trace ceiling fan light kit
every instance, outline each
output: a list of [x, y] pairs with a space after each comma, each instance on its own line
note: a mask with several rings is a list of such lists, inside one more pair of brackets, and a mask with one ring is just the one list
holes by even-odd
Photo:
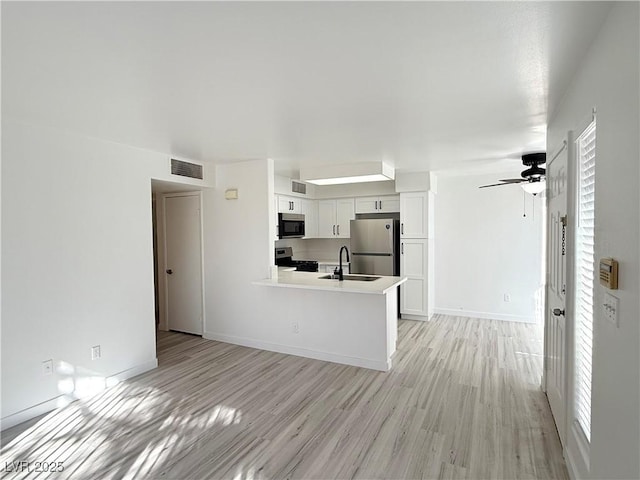
[[546, 186], [544, 181], [538, 181], [530, 182], [522, 184], [521, 186], [524, 191], [533, 195], [537, 195], [537, 194], [542, 192], [545, 191]]

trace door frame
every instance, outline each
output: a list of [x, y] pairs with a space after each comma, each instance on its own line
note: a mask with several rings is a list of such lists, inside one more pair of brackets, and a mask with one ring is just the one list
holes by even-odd
[[[567, 175], [566, 192], [567, 198], [566, 213], [568, 222], [565, 235], [566, 257], [565, 288], [565, 314], [564, 363], [565, 367], [564, 378], [564, 420], [563, 425], [557, 425], [557, 419], [553, 418], [557, 428], [563, 430], [565, 442], [562, 446], [564, 456], [574, 414], [573, 407], [573, 400], [574, 390], [573, 385], [575, 340], [574, 335], [575, 310], [574, 306], [575, 276], [575, 255], [576, 197], [576, 170], [575, 131], [570, 129], [565, 135], [567, 162]], [[547, 363], [549, 359], [549, 352], [547, 351], [550, 321], [546, 295], [547, 285], [545, 285], [544, 349], [544, 361], [542, 383], [542, 388], [546, 395], [548, 390], [547, 385], [549, 379], [547, 373]], [[546, 233], [547, 249], [547, 255], [550, 254], [550, 232], [548, 228]], [[554, 150], [557, 156], [562, 153], [563, 147]], [[549, 282], [548, 262], [546, 267], [546, 282]], [[554, 156], [549, 163], [553, 162]]]
[[157, 249], [162, 252], [162, 266], [158, 281], [163, 285], [157, 291], [165, 297], [159, 300], [160, 310], [158, 330], [169, 331], [168, 316], [168, 282], [166, 281], [167, 259], [167, 247], [166, 236], [167, 232], [166, 228], [167, 224], [166, 219], [166, 199], [170, 198], [192, 196], [198, 197], [199, 208], [200, 250], [199, 249], [201, 276], [200, 281], [202, 321], [201, 329], [203, 337], [205, 332], [206, 319], [204, 279], [204, 233], [203, 210], [203, 202], [202, 191], [188, 191], [184, 192], [175, 192], [159, 194], [161, 199], [161, 212], [158, 213], [162, 223], [161, 228], [162, 234], [158, 235], [162, 245]]

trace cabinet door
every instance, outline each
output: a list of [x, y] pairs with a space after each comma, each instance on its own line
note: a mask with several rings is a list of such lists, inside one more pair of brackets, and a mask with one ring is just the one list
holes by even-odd
[[379, 197], [357, 197], [355, 200], [355, 213], [379, 213], [378, 206]]
[[400, 211], [401, 233], [401, 238], [427, 238], [427, 227], [428, 197], [426, 192], [409, 192], [400, 194]]
[[302, 199], [296, 198], [295, 197], [279, 196], [280, 199], [278, 204], [279, 206], [279, 211], [283, 213], [301, 213], [301, 203]]
[[297, 201], [299, 202], [301, 207], [301, 213], [305, 215], [305, 238], [314, 238], [318, 237], [318, 203], [314, 200], [302, 199]]
[[278, 213], [302, 213], [302, 208], [301, 204], [304, 199], [294, 197], [290, 197], [282, 195], [278, 195]]
[[382, 196], [378, 198], [378, 207], [377, 212], [382, 213], [392, 213], [400, 211], [400, 195], [392, 195], [390, 196]]
[[293, 197], [291, 198], [292, 208], [291, 213], [302, 213], [302, 201], [303, 203], [304, 199], [297, 198]]
[[292, 213], [292, 199], [289, 197], [281, 195], [277, 195], [277, 209], [278, 213]]
[[320, 200], [318, 203], [318, 238], [332, 238], [336, 236], [336, 200]]
[[428, 269], [427, 260], [428, 262], [428, 239], [403, 239], [401, 242], [401, 275], [408, 278], [407, 282], [401, 285], [401, 313], [406, 314], [424, 316], [428, 315], [427, 295]]
[[348, 198], [346, 199], [338, 199], [336, 202], [336, 209], [337, 207], [336, 216], [337, 222], [336, 235], [337, 237], [346, 238], [350, 238], [350, 221], [355, 219], [355, 203], [353, 198]]

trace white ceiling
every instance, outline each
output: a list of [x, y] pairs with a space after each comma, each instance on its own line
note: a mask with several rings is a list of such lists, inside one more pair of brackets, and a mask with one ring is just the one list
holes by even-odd
[[483, 169], [520, 171], [518, 157], [523, 151], [544, 150], [549, 107], [557, 102], [612, 4], [605, 2], [347, 2], [219, 3], [206, 2], [2, 3], [2, 117], [48, 124], [127, 144], [201, 161], [214, 161], [273, 157], [278, 172], [295, 175], [298, 166], [385, 160], [400, 170]]

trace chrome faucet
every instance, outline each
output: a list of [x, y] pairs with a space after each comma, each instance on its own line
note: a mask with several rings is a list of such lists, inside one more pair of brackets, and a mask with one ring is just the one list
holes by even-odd
[[346, 246], [342, 246], [340, 250], [339, 259], [339, 260], [338, 280], [341, 281], [345, 280], [344, 279], [343, 272], [342, 260], [342, 256], [343, 250], [346, 251], [346, 261], [350, 263], [349, 251], [347, 247]]

